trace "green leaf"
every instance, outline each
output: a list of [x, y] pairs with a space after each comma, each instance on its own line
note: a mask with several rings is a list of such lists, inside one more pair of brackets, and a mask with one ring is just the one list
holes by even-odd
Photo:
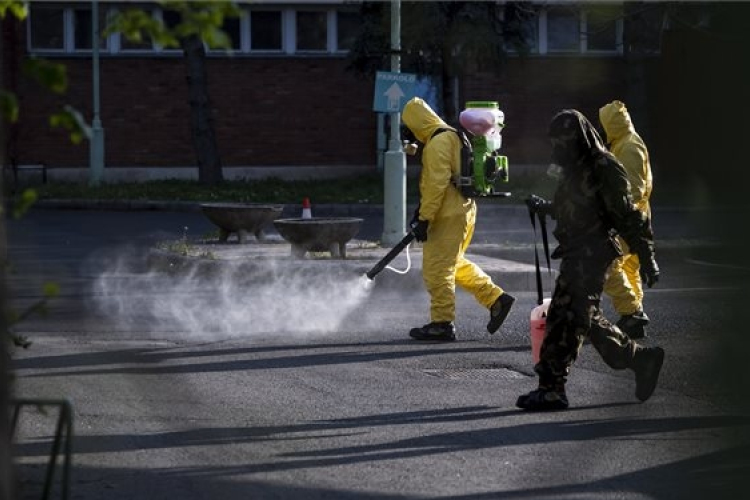
[[13, 215], [16, 219], [20, 218], [23, 214], [27, 212], [32, 205], [37, 201], [38, 196], [37, 191], [32, 188], [26, 188], [22, 193], [20, 197], [15, 201], [13, 209]]
[[210, 48], [215, 49], [224, 49], [231, 50], [231, 40], [229, 36], [223, 31], [219, 29], [213, 29], [204, 33], [202, 39], [207, 43]]
[[66, 67], [62, 64], [52, 62], [34, 57], [30, 57], [23, 62], [23, 73], [34, 79], [45, 87], [58, 94], [63, 94], [67, 88], [67, 72]]
[[26, 3], [22, 1], [16, 0], [0, 0], [0, 18], [5, 18], [9, 11], [11, 15], [19, 20], [23, 20], [27, 17], [28, 13], [28, 7]]
[[53, 298], [59, 295], [60, 291], [60, 284], [53, 282], [48, 282], [44, 284], [43, 289], [44, 296], [47, 298]]
[[19, 107], [16, 95], [10, 92], [4, 90], [0, 90], [0, 112], [5, 119], [10, 123], [14, 123], [18, 120], [19, 112]]
[[62, 111], [50, 116], [49, 120], [50, 124], [53, 128], [59, 127], [65, 129], [69, 132], [71, 141], [75, 144], [79, 144], [85, 139], [91, 139], [92, 135], [91, 129], [81, 113], [67, 104]]

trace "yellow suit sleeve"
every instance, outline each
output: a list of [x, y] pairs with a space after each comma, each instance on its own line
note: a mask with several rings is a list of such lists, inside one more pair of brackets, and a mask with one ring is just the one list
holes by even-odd
[[433, 221], [441, 206], [446, 192], [450, 187], [452, 176], [452, 166], [454, 161], [453, 142], [450, 136], [455, 134], [444, 133], [434, 138], [423, 151], [423, 166], [420, 181], [420, 216], [421, 220]]
[[644, 152], [637, 144], [631, 143], [626, 143], [618, 153], [617, 157], [625, 168], [631, 188], [631, 195], [635, 204], [639, 205], [647, 193], [647, 159]]

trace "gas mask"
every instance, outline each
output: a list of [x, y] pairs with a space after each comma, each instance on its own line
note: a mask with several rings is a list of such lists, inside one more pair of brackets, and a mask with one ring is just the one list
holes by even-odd
[[400, 132], [402, 140], [402, 144], [404, 151], [407, 155], [413, 156], [417, 153], [419, 146], [416, 138], [411, 130], [403, 123], [400, 128]]
[[417, 154], [419, 147], [417, 143], [410, 143], [407, 141], [403, 141], [403, 149], [406, 154], [411, 156], [415, 156]]

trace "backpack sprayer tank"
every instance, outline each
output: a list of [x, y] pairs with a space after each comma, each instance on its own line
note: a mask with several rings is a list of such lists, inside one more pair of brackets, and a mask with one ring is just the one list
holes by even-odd
[[509, 196], [509, 193], [495, 192], [495, 183], [499, 181], [508, 182], [509, 176], [508, 158], [498, 154], [502, 144], [501, 132], [504, 125], [504, 113], [500, 110], [497, 101], [471, 101], [466, 103], [466, 109], [459, 114], [460, 125], [471, 134], [471, 151], [461, 154], [469, 154], [471, 158], [462, 159], [462, 172], [455, 183], [466, 196], [472, 197], [481, 196]]
[[[464, 196], [470, 197], [485, 196], [509, 196], [509, 193], [495, 191], [495, 183], [499, 181], [508, 182], [508, 158], [498, 154], [502, 143], [501, 131], [504, 126], [504, 113], [500, 110], [497, 101], [469, 101], [459, 116], [459, 121], [462, 127], [473, 135], [468, 142], [464, 133], [458, 133], [464, 145], [461, 154], [461, 171], [459, 176], [455, 179], [455, 183]], [[410, 244], [415, 237], [412, 228], [397, 245], [365, 275], [372, 280], [405, 248]]]

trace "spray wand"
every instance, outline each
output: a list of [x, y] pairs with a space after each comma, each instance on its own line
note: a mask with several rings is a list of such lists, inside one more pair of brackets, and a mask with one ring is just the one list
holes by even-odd
[[[412, 225], [411, 230], [377, 263], [365, 275], [372, 281], [384, 268], [388, 267], [388, 264], [410, 244], [415, 238]], [[389, 267], [391, 269], [402, 274], [409, 271], [409, 267], [402, 272]], [[407, 259], [408, 257], [408, 249], [407, 251]]]

